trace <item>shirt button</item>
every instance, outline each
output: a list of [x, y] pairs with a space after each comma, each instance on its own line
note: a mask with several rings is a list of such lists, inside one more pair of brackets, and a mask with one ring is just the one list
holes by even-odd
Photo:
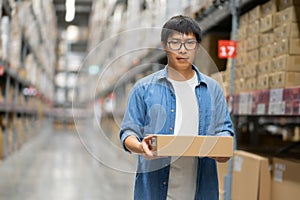
[[171, 131], [174, 129], [171, 127], [168, 129]]
[[171, 109], [172, 114], [174, 111], [174, 109]]

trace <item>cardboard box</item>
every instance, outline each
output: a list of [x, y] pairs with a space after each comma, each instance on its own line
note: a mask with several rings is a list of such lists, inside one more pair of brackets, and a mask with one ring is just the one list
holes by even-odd
[[248, 36], [255, 35], [255, 34], [259, 34], [260, 32], [260, 20], [254, 20], [256, 21], [252, 22], [248, 25], [246, 32], [247, 31]]
[[246, 81], [246, 91], [251, 91], [256, 90], [256, 77], [250, 77], [252, 78], [247, 78]]
[[247, 67], [244, 67], [243, 70], [244, 71], [243, 74], [244, 78], [247, 78], [256, 77], [257, 73], [258, 66], [258, 62], [250, 62]]
[[269, 101], [270, 102], [279, 102], [283, 101], [283, 89], [281, 88], [279, 89], [270, 89], [270, 91], [269, 98], [270, 96]]
[[260, 19], [260, 32], [263, 32], [261, 33], [266, 32], [272, 30], [274, 27], [274, 15], [272, 14], [270, 14]]
[[272, 44], [274, 41], [274, 33], [272, 32], [266, 32], [268, 33], [263, 33], [259, 35], [259, 42], [261, 46], [268, 45], [268, 44]]
[[272, 61], [270, 60], [262, 60], [264, 61], [260, 61], [258, 64], [258, 74], [262, 75], [265, 74], [270, 74], [268, 73], [272, 72]]
[[274, 72], [279, 71], [291, 71], [300, 72], [300, 66], [299, 68], [300, 60], [300, 54], [299, 56], [295, 55], [284, 55], [274, 58], [273, 59], [273, 70]]
[[260, 5], [257, 6], [253, 9], [248, 12], [248, 24], [249, 24], [255, 21], [260, 19], [261, 15], [260, 17]]
[[241, 15], [239, 19], [239, 27], [243, 27], [248, 26], [249, 19], [249, 15], [250, 14], [246, 13], [242, 15]]
[[261, 4], [261, 8], [260, 13], [262, 17], [264, 17], [271, 14], [275, 14], [277, 11], [277, 7], [276, 3], [277, 4], [276, 0], [271, 0], [266, 3], [262, 5]]
[[237, 44], [237, 51], [238, 53], [242, 53], [246, 52], [248, 47], [247, 46], [247, 40], [240, 40], [242, 41], [238, 41]]
[[295, 55], [300, 54], [300, 39], [295, 39], [289, 38], [291, 39], [284, 39], [280, 41], [274, 43], [274, 57], [276, 57], [281, 55], [288, 54]]
[[270, 102], [269, 105], [268, 111], [268, 115], [281, 115], [285, 114], [285, 110], [286, 106], [285, 102]]
[[279, 10], [282, 10], [292, 6], [300, 6], [300, 1], [298, 0], [279, 0], [278, 2], [278, 6]]
[[227, 136], [229, 137], [223, 136], [185, 136], [163, 135], [154, 135], [152, 141], [152, 145], [156, 155], [159, 156], [198, 156], [205, 157], [203, 156], [214, 157], [231, 157], [233, 154], [233, 137]]
[[277, 27], [286, 23], [295, 22], [296, 22], [300, 21], [300, 15], [298, 14], [300, 11], [300, 7], [289, 7], [275, 14], [275, 26]]
[[253, 36], [249, 36], [247, 39], [247, 43], [248, 49], [246, 50], [250, 51], [248, 50], [253, 50], [259, 48], [260, 45], [259, 40], [259, 35], [251, 35]]
[[272, 184], [272, 190], [271, 192], [272, 200], [280, 200], [284, 199], [295, 200], [299, 199], [300, 193], [300, 175], [299, 171], [300, 167], [300, 162], [299, 160], [289, 159], [273, 158], [273, 163]]
[[235, 70], [235, 79], [239, 79], [244, 78], [244, 77], [245, 73], [244, 75], [245, 71], [244, 73], [245, 69], [244, 67], [237, 67]]
[[236, 79], [234, 85], [234, 93], [237, 94], [241, 92], [242, 91], [244, 91], [245, 87], [245, 80], [243, 79]]
[[244, 27], [239, 27], [238, 31], [237, 32], [237, 41], [241, 41], [247, 39], [248, 33], [248, 26], [242, 26]]
[[233, 200], [271, 200], [271, 174], [269, 168], [269, 162], [268, 158], [267, 158], [247, 152], [238, 150], [234, 152], [234, 158], [232, 178], [232, 191], [231, 195]]
[[257, 83], [256, 87], [258, 90], [265, 89], [269, 89], [269, 75], [267, 74], [263, 75], [259, 75], [257, 78]]
[[260, 58], [264, 59], [264, 60], [268, 59], [272, 59], [273, 58], [274, 50], [274, 45], [272, 44], [268, 44], [270, 45], [261, 46], [260, 51]]
[[244, 53], [237, 53], [236, 58], [236, 64], [240, 66], [246, 65], [248, 62], [248, 56], [246, 52]]
[[294, 38], [299, 38], [300, 36], [299, 27], [298, 23], [292, 23], [294, 22], [290, 23], [284, 24], [274, 29], [274, 37], [276, 41], [279, 41], [283, 39]]
[[270, 75], [270, 88], [281, 88], [295, 86], [299, 86], [300, 84], [300, 72], [275, 72]]
[[259, 49], [255, 49], [248, 52], [248, 60], [247, 58], [248, 63], [251, 63], [259, 61], [260, 57], [259, 56]]

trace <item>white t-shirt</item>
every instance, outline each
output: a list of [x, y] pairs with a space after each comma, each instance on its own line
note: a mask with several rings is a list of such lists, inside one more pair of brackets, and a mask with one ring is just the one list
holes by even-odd
[[[198, 84], [196, 72], [192, 78], [186, 81], [176, 81], [169, 79], [173, 86], [175, 91], [176, 99], [176, 113], [174, 135], [198, 135], [198, 124], [199, 120], [198, 111], [198, 103], [195, 92], [195, 86]], [[184, 200], [194, 199], [196, 190], [197, 170], [197, 157], [172, 157], [170, 169], [169, 183], [168, 187], [167, 200], [173, 200], [177, 199], [179, 200], [186, 199]]]

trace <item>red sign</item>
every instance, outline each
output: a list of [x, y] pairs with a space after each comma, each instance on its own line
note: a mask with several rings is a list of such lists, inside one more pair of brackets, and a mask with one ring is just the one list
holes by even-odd
[[3, 76], [5, 69], [3, 66], [0, 66], [0, 76]]
[[218, 43], [218, 57], [222, 59], [225, 58], [235, 58], [236, 56], [236, 41], [228, 40], [219, 40]]

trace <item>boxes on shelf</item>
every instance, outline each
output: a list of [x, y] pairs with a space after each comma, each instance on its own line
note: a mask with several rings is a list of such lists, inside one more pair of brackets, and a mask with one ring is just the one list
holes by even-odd
[[242, 92], [240, 91], [244, 91], [245, 87], [245, 80], [243, 79], [235, 79], [234, 88], [234, 93], [236, 94]]
[[258, 114], [263, 115], [268, 113], [268, 108], [270, 96], [270, 90], [266, 89], [262, 89], [264, 90], [258, 90], [260, 91], [253, 92], [253, 100], [255, 105], [254, 108], [253, 112], [254, 114]]
[[271, 31], [269, 32], [263, 33], [259, 35], [259, 40], [260, 46], [269, 45], [267, 44], [272, 44], [274, 41], [274, 35], [273, 31]]
[[276, 57], [285, 54], [291, 54], [295, 55], [300, 54], [300, 38], [295, 39], [291, 38], [289, 39], [284, 39], [274, 43], [274, 57]]
[[238, 110], [238, 114], [252, 114], [253, 98], [253, 97], [252, 93], [248, 92], [245, 92], [245, 88], [244, 91], [240, 92], [239, 97]]
[[244, 27], [239, 27], [238, 31], [237, 32], [237, 40], [240, 41], [245, 40], [247, 38], [248, 34], [248, 26], [242, 26]]
[[260, 13], [263, 18], [264, 17], [271, 14], [275, 14], [277, 11], [277, 4], [276, 0], [271, 0], [266, 3], [262, 5], [261, 4]]
[[270, 60], [263, 60], [259, 62], [258, 70], [258, 74], [263, 75], [263, 74], [267, 74], [271, 73], [273, 69], [272, 66], [272, 61]]
[[300, 60], [300, 55], [290, 55], [286, 54], [288, 55], [282, 55], [275, 58], [273, 58], [273, 71], [293, 71], [300, 72], [300, 66], [299, 68]]
[[256, 61], [253, 62], [249, 62], [248, 66], [244, 67], [243, 69], [244, 73], [243, 71], [243, 77], [245, 78], [249, 78], [253, 77], [255, 78], [257, 74], [258, 64], [258, 62], [254, 62]]
[[255, 50], [248, 51], [248, 54], [247, 52], [248, 57], [247, 59], [248, 63], [258, 62], [260, 59], [259, 53], [259, 49], [253, 49]]
[[300, 6], [300, 4], [299, 0], [278, 0], [278, 6], [279, 10], [282, 10], [292, 6]]
[[256, 90], [256, 81], [257, 81], [256, 77], [249, 77], [251, 78], [246, 78], [245, 89], [245, 91], [251, 91]]
[[240, 40], [242, 41], [238, 41], [237, 44], [237, 51], [238, 53], [242, 53], [246, 52], [248, 47], [247, 46], [247, 40]]
[[253, 36], [251, 35], [259, 34], [260, 32], [260, 20], [256, 20], [254, 21], [249, 24], [248, 23], [247, 32], [248, 36]]
[[269, 76], [268, 74], [265, 74], [257, 76], [257, 84], [256, 86], [258, 90], [265, 89], [269, 89]]
[[159, 156], [198, 156], [219, 157], [231, 157], [233, 154], [233, 137], [227, 136], [189, 136], [159, 135], [153, 135], [152, 142], [152, 146], [156, 155]]
[[260, 19], [260, 32], [263, 32], [261, 33], [266, 32], [272, 30], [274, 27], [274, 15], [272, 14], [270, 14]]
[[247, 51], [256, 49], [260, 46], [259, 39], [259, 35], [257, 34], [255, 35], [249, 36], [247, 39], [247, 43], [248, 49], [246, 50], [249, 50]]
[[273, 44], [269, 44], [267, 45], [261, 46], [260, 51], [260, 59], [263, 60], [267, 60], [267, 59], [269, 60], [273, 58], [274, 52], [274, 46]]
[[295, 22], [296, 22], [300, 21], [300, 15], [298, 14], [300, 11], [300, 6], [298, 7], [290, 7], [283, 10], [275, 14], [275, 26], [277, 27], [286, 23]]
[[300, 85], [300, 72], [290, 72], [278, 71], [280, 72], [275, 72], [271, 74], [270, 75], [270, 88], [283, 88], [287, 87], [296, 86]]
[[17, 69], [21, 67], [21, 55], [22, 43], [22, 39], [21, 24], [18, 15], [19, 11], [19, 7], [17, 5], [12, 11], [11, 21], [10, 36], [9, 58], [9, 63], [11, 68]]
[[245, 67], [237, 67], [235, 70], [235, 79], [241, 79], [245, 77]]
[[260, 19], [261, 15], [260, 14], [260, 7], [259, 5], [257, 6], [248, 12], [248, 24], [249, 24], [255, 21]]
[[245, 53], [237, 53], [236, 60], [236, 65], [243, 66], [247, 64], [248, 62], [248, 55], [245, 51]]
[[231, 195], [233, 200], [239, 200], [241, 199], [246, 200], [271, 200], [271, 173], [269, 167], [269, 162], [268, 158], [247, 152], [238, 150], [234, 152], [234, 157], [232, 179], [232, 191]]
[[299, 24], [297, 23], [286, 23], [274, 29], [274, 37], [276, 41], [281, 41], [282, 39], [295, 38], [299, 38], [300, 36], [299, 28]]
[[273, 164], [272, 183], [272, 187], [271, 194], [272, 200], [277, 200], [286, 199], [295, 200], [299, 198], [300, 194], [300, 175], [299, 171], [300, 167], [300, 162], [299, 160], [291, 159], [273, 158]]
[[239, 19], [239, 27], [244, 27], [248, 25], [249, 19], [249, 15], [250, 14], [246, 13], [242, 15], [241, 15]]

